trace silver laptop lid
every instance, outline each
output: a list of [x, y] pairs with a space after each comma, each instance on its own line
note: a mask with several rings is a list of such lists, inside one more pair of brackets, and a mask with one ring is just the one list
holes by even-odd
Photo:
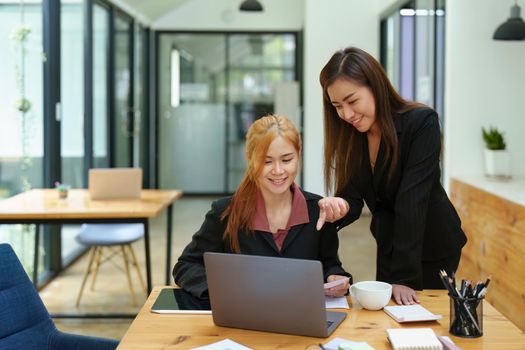
[[124, 199], [139, 199], [142, 187], [142, 168], [97, 168], [95, 169], [89, 169], [88, 184], [89, 192], [91, 200]]
[[327, 316], [323, 286], [322, 264], [318, 261], [246, 255], [205, 252], [204, 259], [213, 318], [215, 324], [222, 326], [319, 337], [327, 337], [345, 317], [346, 313], [339, 313], [337, 323], [331, 329], [327, 329]]

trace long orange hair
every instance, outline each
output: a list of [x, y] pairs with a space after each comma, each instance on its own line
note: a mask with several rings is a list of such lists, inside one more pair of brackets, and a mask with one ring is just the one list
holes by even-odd
[[248, 130], [246, 137], [246, 151], [247, 167], [243, 178], [229, 205], [223, 213], [221, 217], [222, 220], [227, 220], [227, 225], [223, 237], [223, 239], [228, 241], [233, 252], [240, 253], [240, 248], [238, 236], [240, 231], [253, 232], [250, 227], [256, 206], [258, 189], [259, 187], [258, 178], [264, 167], [266, 155], [271, 143], [279, 136], [283, 137], [293, 145], [299, 157], [301, 153], [301, 139], [298, 131], [291, 121], [285, 117], [280, 115], [267, 115], [255, 121]]

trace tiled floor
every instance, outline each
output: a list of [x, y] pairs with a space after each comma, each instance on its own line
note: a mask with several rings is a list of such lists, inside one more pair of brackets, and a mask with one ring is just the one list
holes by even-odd
[[[74, 305], [87, 263], [87, 254], [57, 278], [40, 293], [50, 313], [57, 312], [123, 312], [136, 313], [147, 297], [140, 290], [140, 284], [135, 276], [134, 287], [138, 306], [132, 306], [130, 295], [125, 274], [112, 264], [103, 265], [99, 272], [94, 290], [89, 289], [91, 284], [87, 284], [79, 309]], [[375, 243], [369, 231], [370, 217], [365, 216], [340, 232], [340, 256], [345, 268], [353, 274], [355, 281], [375, 279]], [[212, 198], [183, 198], [174, 204], [173, 221], [174, 225], [173, 264], [184, 247], [201, 224], [205, 214], [209, 209]], [[69, 332], [102, 337], [122, 338], [132, 320], [91, 319], [87, 320], [75, 319], [56, 319], [55, 323], [59, 329]], [[150, 222], [151, 238], [152, 274], [153, 285], [163, 285], [165, 266], [165, 231], [166, 219], [165, 214]], [[134, 244], [134, 248], [140, 263], [144, 259], [143, 248], [143, 240]]]

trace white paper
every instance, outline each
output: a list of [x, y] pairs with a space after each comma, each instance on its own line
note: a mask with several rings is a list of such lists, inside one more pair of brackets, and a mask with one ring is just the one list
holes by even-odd
[[339, 346], [344, 344], [345, 345], [345, 349], [354, 350], [374, 350], [368, 343], [364, 342], [357, 342], [348, 340], [341, 338], [334, 338], [329, 342], [324, 345], [325, 350], [338, 350]]
[[325, 307], [328, 309], [334, 308], [338, 308], [349, 309], [349, 305], [346, 297], [333, 297], [325, 296]]
[[224, 340], [207, 345], [202, 347], [195, 348], [192, 350], [253, 350], [253, 349], [242, 345], [233, 341], [229, 339], [224, 339]]

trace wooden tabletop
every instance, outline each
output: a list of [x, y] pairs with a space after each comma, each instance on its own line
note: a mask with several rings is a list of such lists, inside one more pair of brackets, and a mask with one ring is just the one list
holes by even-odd
[[161, 211], [182, 196], [182, 192], [177, 190], [142, 190], [140, 199], [110, 200], [91, 200], [87, 189], [70, 189], [66, 199], [59, 199], [57, 189], [33, 189], [0, 201], [0, 220], [53, 219], [86, 219], [95, 218], [99, 219], [108, 218], [149, 218], [157, 216]]
[[444, 290], [429, 290], [418, 292], [422, 305], [433, 313], [443, 315], [442, 320], [430, 322], [419, 322], [400, 325], [382, 311], [354, 310], [347, 310], [348, 316], [330, 337], [325, 339], [245, 330], [215, 326], [210, 315], [159, 314], [151, 313], [150, 308], [162, 287], [156, 287], [152, 292], [120, 343], [118, 349], [188, 349], [213, 343], [227, 338], [254, 349], [316, 349], [312, 345], [320, 343], [324, 344], [334, 337], [355, 341], [365, 341], [376, 350], [391, 349], [386, 337], [386, 328], [430, 327], [439, 335], [447, 335], [463, 350], [486, 349], [525, 350], [525, 335], [515, 326], [485, 301], [483, 308], [483, 337], [471, 339], [456, 337], [448, 333], [449, 323], [449, 298]]

